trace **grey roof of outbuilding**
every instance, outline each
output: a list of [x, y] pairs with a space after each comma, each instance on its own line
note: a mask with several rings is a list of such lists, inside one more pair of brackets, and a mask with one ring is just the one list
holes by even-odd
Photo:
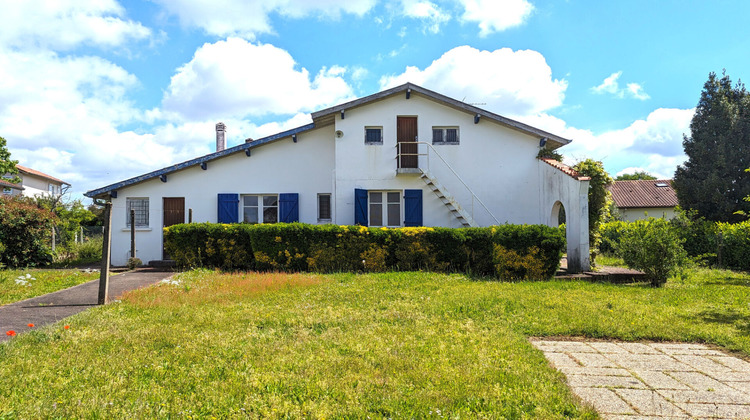
[[405, 84], [361, 98], [312, 113], [313, 121], [317, 123], [326, 123], [331, 122], [335, 115], [341, 112], [384, 99], [409, 90], [411, 94], [416, 94], [467, 113], [484, 117], [510, 128], [541, 138], [545, 137], [554, 144], [552, 149], [558, 148], [571, 142], [571, 140], [491, 112], [410, 83]]

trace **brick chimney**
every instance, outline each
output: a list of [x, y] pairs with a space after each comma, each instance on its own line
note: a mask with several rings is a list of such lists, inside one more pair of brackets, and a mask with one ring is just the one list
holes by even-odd
[[216, 151], [219, 152], [224, 150], [226, 146], [225, 134], [226, 128], [225, 124], [221, 122], [216, 124]]

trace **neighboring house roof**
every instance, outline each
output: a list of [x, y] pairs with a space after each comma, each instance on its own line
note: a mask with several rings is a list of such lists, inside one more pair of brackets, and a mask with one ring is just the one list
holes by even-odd
[[612, 194], [615, 205], [619, 208], [645, 208], [674, 207], [678, 205], [678, 201], [671, 180], [626, 180], [624, 181], [616, 181], [608, 188]]
[[454, 99], [411, 83], [407, 83], [402, 85], [342, 104], [312, 113], [313, 121], [317, 124], [326, 125], [333, 122], [336, 114], [360, 106], [385, 99], [396, 94], [404, 92], [410, 95], [414, 93], [464, 112], [489, 119], [508, 127], [528, 134], [542, 138], [546, 137], [550, 144], [550, 148], [554, 150], [571, 142], [570, 140], [528, 125]]
[[61, 184], [70, 185], [70, 184], [66, 182], [46, 174], [36, 170], [19, 165], [16, 165], [16, 168], [20, 173], [32, 175], [44, 178]]
[[541, 158], [541, 160], [575, 179], [580, 180], [590, 180], [591, 178], [587, 176], [584, 176], [573, 169], [567, 165], [563, 164], [563, 163], [551, 158]]
[[244, 143], [237, 146], [213, 153], [157, 170], [97, 189], [88, 191], [84, 195], [92, 198], [104, 195], [122, 188], [175, 172], [189, 167], [203, 164], [215, 159], [243, 151], [247, 153], [253, 148], [271, 142], [296, 135], [303, 132], [333, 124], [337, 113], [373, 102], [378, 101], [399, 93], [418, 94], [432, 100], [463, 111], [469, 113], [490, 119], [508, 127], [530, 135], [545, 138], [552, 149], [568, 144], [572, 141], [561, 137], [456, 100], [410, 83], [406, 84], [323, 110], [312, 113], [313, 123], [282, 132], [256, 140]]
[[4, 187], [6, 187], [14, 189], [22, 190], [26, 189], [24, 187], [19, 184], [15, 184], [3, 179], [0, 179], [0, 187], [6, 188]]

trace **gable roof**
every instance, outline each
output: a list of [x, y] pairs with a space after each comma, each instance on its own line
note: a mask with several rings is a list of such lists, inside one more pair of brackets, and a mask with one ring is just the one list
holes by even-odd
[[20, 190], [24, 190], [25, 188], [19, 184], [15, 184], [7, 181], [7, 180], [0, 178], [0, 187], [7, 188], [17, 189]]
[[302, 126], [259, 139], [183, 162], [86, 192], [84, 195], [91, 198], [102, 196], [118, 189], [142, 182], [193, 166], [199, 165], [228, 155], [240, 152], [317, 128], [328, 126], [334, 123], [336, 114], [343, 110], [349, 109], [378, 101], [402, 92], [414, 93], [459, 110], [490, 119], [503, 125], [530, 135], [546, 138], [552, 149], [568, 144], [572, 141], [536, 128], [501, 116], [440, 94], [410, 83], [406, 84], [352, 101], [312, 113], [313, 123]]
[[609, 188], [616, 206], [619, 208], [643, 208], [666, 207], [674, 207], [678, 205], [678, 201], [671, 180], [625, 180], [623, 181], [615, 181]]
[[83, 195], [93, 198], [127, 186], [142, 182], [193, 166], [200, 165], [215, 159], [254, 148], [264, 144], [292, 136], [316, 128], [316, 124], [313, 123], [282, 132], [256, 140], [248, 142], [217, 152], [212, 153], [154, 171], [119, 182], [97, 189], [88, 191]]
[[70, 184], [57, 178], [51, 176], [36, 170], [26, 167], [20, 165], [16, 165], [16, 168], [20, 173], [25, 174], [32, 175], [44, 178], [61, 184], [70, 185]]
[[571, 177], [578, 180], [583, 181], [591, 180], [591, 178], [583, 175], [578, 172], [569, 166], [561, 162], [551, 158], [539, 158], [543, 161], [553, 167], [561, 171]]
[[361, 98], [312, 113], [313, 122], [324, 125], [333, 123], [336, 114], [351, 109], [385, 99], [397, 94], [402, 93], [411, 95], [416, 94], [436, 102], [473, 115], [489, 119], [507, 127], [540, 138], [547, 138], [552, 150], [572, 142], [570, 140], [531, 126], [505, 117], [438, 93], [411, 83], [405, 84]]

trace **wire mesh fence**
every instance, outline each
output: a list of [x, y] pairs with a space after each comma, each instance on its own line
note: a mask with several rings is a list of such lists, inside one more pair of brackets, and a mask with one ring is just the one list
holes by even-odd
[[63, 229], [56, 225], [51, 232], [51, 244], [53, 250], [61, 246], [66, 246], [74, 243], [81, 244], [92, 240], [96, 240], [100, 241], [103, 234], [103, 226], [81, 226], [76, 229], [70, 230]]

